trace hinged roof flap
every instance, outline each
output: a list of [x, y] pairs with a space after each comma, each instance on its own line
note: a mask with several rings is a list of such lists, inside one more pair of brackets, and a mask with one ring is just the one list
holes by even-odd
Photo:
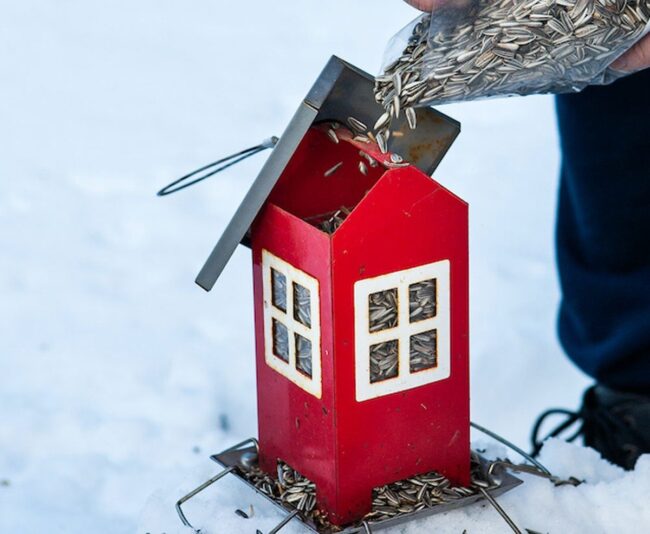
[[[335, 121], [346, 124], [348, 117], [354, 117], [371, 127], [384, 111], [374, 98], [374, 81], [373, 77], [333, 55], [295, 114], [220, 238], [196, 279], [196, 283], [207, 291], [212, 288], [240, 242], [246, 242], [249, 228], [270, 194], [308, 129], [316, 122]], [[403, 113], [391, 125], [392, 134], [389, 143], [389, 150], [399, 154], [407, 161], [429, 175], [433, 172], [459, 133], [460, 123], [430, 108], [420, 108], [418, 112], [418, 125], [414, 131], [409, 128]]]

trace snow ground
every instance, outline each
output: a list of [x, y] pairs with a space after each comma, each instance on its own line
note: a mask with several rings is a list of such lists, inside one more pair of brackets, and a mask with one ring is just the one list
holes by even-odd
[[[182, 172], [280, 132], [332, 52], [374, 73], [388, 38], [415, 14], [399, 1], [259, 2], [179, 2], [150, 0], [101, 2], [25, 0], [3, 4], [0, 20], [0, 518], [0, 533], [183, 532], [172, 509], [177, 497], [215, 472], [208, 455], [256, 433], [249, 252], [239, 248], [212, 294], [199, 291], [192, 280], [264, 159], [260, 156], [201, 186], [161, 201], [153, 192]], [[549, 405], [575, 406], [587, 381], [563, 356], [553, 333], [558, 292], [553, 260], [552, 233], [558, 154], [551, 98], [537, 97], [445, 106], [442, 110], [462, 122], [463, 132], [435, 176], [471, 204], [472, 370], [472, 418], [526, 447], [532, 418]], [[650, 459], [644, 458], [636, 472], [625, 475], [584, 449], [556, 444], [544, 452], [550, 466], [563, 474], [586, 476], [593, 484], [553, 491], [544, 481], [531, 480], [501, 502], [523, 526], [544, 532], [617, 532], [650, 530], [650, 517], [642, 499], [649, 491]], [[279, 516], [229, 481], [187, 506], [207, 533], [268, 531]], [[402, 532], [506, 532], [505, 525], [490, 508], [477, 507], [410, 526]], [[252, 527], [231, 512], [254, 501], [259, 522]]]

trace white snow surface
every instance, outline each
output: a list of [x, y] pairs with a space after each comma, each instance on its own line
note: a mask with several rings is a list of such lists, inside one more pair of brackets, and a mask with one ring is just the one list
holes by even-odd
[[[305, 2], [137, 1], [4, 1], [0, 18], [0, 488], [0, 533], [187, 533], [172, 509], [177, 497], [216, 473], [207, 456], [256, 433], [250, 253], [240, 246], [212, 293], [206, 295], [192, 280], [265, 159], [261, 155], [202, 185], [161, 200], [153, 193], [176, 175], [280, 132], [332, 53], [376, 73], [388, 38], [416, 13], [398, 0]], [[550, 405], [575, 407], [588, 380], [562, 355], [554, 330], [558, 294], [552, 240], [559, 157], [552, 98], [531, 97], [446, 106], [442, 110], [463, 123], [463, 132], [434, 176], [471, 204], [472, 418], [525, 447], [533, 418]], [[553, 488], [547, 481], [525, 476], [525, 484], [499, 500], [519, 525], [544, 533], [650, 532], [650, 458], [642, 457], [635, 472], [625, 473], [582, 447], [552, 441], [541, 457], [555, 473], [587, 479], [580, 487]], [[281, 516], [233, 479], [222, 481], [186, 505], [189, 517], [207, 533], [268, 532]], [[388, 532], [495, 533], [509, 530], [492, 508], [478, 505]], [[255, 520], [243, 520], [232, 511], [254, 505]], [[476, 434], [475, 447], [490, 443]], [[282, 532], [302, 532], [293, 523]]]

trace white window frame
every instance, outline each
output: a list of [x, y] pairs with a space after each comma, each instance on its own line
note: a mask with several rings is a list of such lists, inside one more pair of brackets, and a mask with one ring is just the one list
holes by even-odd
[[[262, 257], [265, 362], [273, 369], [304, 390], [318, 398], [322, 395], [321, 346], [319, 281], [263, 248]], [[294, 319], [293, 309], [293, 281], [310, 290], [311, 329]], [[298, 334], [311, 341], [312, 359], [312, 376], [310, 377], [296, 369], [295, 339], [294, 334]], [[273, 319], [279, 321], [287, 328], [289, 341], [289, 361], [286, 362], [273, 353]], [[274, 306], [272, 300], [272, 268], [286, 277], [286, 313]]]
[[[356, 400], [360, 402], [418, 387], [448, 378], [451, 372], [450, 365], [450, 263], [448, 259], [372, 278], [356, 281], [354, 288], [355, 326], [355, 350]], [[370, 326], [368, 298], [370, 294], [387, 290], [397, 287], [398, 295], [398, 323], [396, 327], [370, 333]], [[371, 383], [369, 353], [370, 345], [398, 339], [398, 373], [396, 377]], [[411, 323], [409, 319], [409, 285], [436, 278], [436, 316]], [[410, 336], [437, 329], [437, 365], [433, 368], [410, 372]]]

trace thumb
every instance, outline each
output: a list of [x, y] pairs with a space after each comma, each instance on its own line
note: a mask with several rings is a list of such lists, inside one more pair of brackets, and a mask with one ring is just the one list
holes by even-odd
[[644, 37], [629, 50], [614, 62], [612, 63], [611, 68], [618, 71], [625, 72], [633, 72], [645, 69], [650, 67], [650, 33]]
[[432, 12], [450, 3], [450, 0], [405, 0], [408, 4], [424, 12]]

